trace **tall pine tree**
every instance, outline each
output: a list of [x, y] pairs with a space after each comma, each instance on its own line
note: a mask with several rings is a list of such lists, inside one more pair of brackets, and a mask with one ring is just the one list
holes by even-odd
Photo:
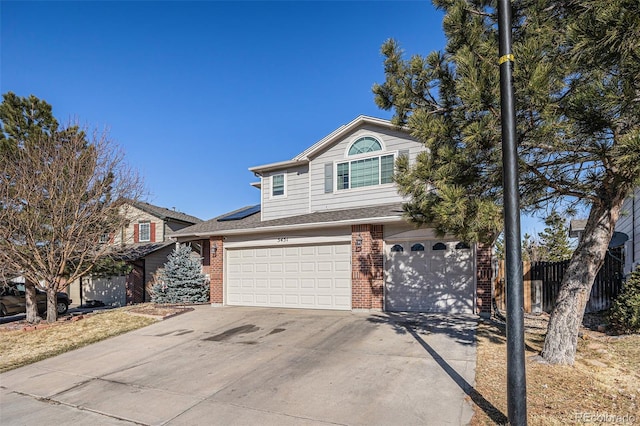
[[568, 231], [565, 220], [554, 210], [545, 220], [546, 227], [542, 232], [538, 234], [539, 239], [541, 260], [549, 262], [558, 262], [570, 259], [573, 251], [569, 239]]
[[[624, 199], [640, 181], [640, 19], [640, 2], [633, 0], [606, 2], [599, 0], [550, 1], [516, 0], [511, 3], [513, 10], [514, 89], [516, 104], [521, 206], [529, 212], [556, 206], [568, 207], [585, 206], [590, 212], [583, 236], [564, 277], [549, 324], [542, 355], [549, 363], [574, 364], [579, 329], [593, 281], [602, 264]], [[401, 193], [409, 197], [405, 207], [406, 216], [416, 223], [434, 227], [437, 231], [453, 233], [467, 241], [493, 242], [501, 230], [503, 197], [502, 180], [497, 11], [495, 0], [433, 0], [434, 5], [445, 12], [443, 26], [447, 41], [446, 50], [406, 59], [396, 41], [389, 40], [382, 46], [386, 81], [373, 87], [376, 102], [381, 108], [394, 111], [393, 122], [409, 127], [428, 149], [412, 165], [402, 158], [398, 163], [397, 183]]]
[[209, 288], [207, 280], [205, 276], [201, 271], [201, 264], [200, 259], [193, 256], [193, 252], [190, 246], [184, 245], [177, 245], [173, 252], [169, 255], [163, 269], [159, 271], [156, 284], [152, 286], [152, 301], [155, 303], [202, 303], [209, 301]]

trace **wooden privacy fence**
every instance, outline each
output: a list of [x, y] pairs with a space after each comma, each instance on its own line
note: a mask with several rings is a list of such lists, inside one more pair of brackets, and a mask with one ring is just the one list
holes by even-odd
[[[562, 279], [569, 263], [569, 260], [558, 262], [523, 262], [524, 284], [524, 312], [549, 312], [553, 310]], [[609, 308], [612, 302], [621, 290], [623, 279], [623, 253], [621, 249], [614, 249], [607, 252], [604, 263], [595, 279], [586, 308], [587, 313], [600, 311]], [[494, 295], [498, 309], [506, 310], [506, 299], [504, 261], [500, 259], [494, 283]]]

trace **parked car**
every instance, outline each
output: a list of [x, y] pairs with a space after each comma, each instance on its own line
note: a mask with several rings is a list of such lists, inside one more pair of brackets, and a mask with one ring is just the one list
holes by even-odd
[[[0, 316], [12, 315], [26, 312], [26, 308], [25, 285], [20, 283], [9, 283], [4, 285], [0, 285]], [[72, 301], [69, 297], [67, 293], [59, 292], [57, 294], [56, 309], [59, 316], [67, 312], [69, 306]], [[47, 297], [46, 293], [36, 287], [36, 297], [38, 312], [41, 314], [47, 311]]]

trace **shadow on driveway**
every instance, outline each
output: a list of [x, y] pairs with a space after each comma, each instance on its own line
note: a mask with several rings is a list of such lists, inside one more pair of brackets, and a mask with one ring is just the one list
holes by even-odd
[[506, 424], [508, 420], [507, 416], [484, 397], [463, 377], [430, 345], [424, 340], [420, 334], [444, 334], [464, 345], [476, 345], [475, 329], [474, 324], [478, 322], [474, 317], [454, 316], [435, 314], [405, 313], [387, 313], [373, 316], [368, 320], [374, 323], [386, 323], [393, 327], [396, 333], [411, 335], [465, 394], [497, 424]]

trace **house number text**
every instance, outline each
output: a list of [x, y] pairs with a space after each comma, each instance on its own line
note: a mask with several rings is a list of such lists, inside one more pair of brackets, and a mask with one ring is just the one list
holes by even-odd
[[277, 240], [278, 243], [283, 243], [288, 242], [289, 238], [287, 237], [278, 237]]

